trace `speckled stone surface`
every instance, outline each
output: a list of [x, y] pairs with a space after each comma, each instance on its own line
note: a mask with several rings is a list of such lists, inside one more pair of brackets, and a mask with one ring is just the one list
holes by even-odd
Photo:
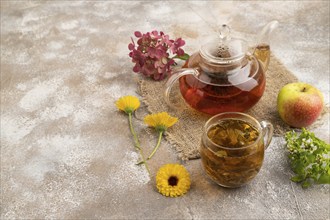
[[[283, 138], [274, 138], [266, 153], [264, 164], [258, 176], [249, 184], [238, 189], [225, 189], [209, 181], [202, 172], [200, 160], [187, 161], [183, 163], [191, 174], [192, 186], [187, 195], [179, 198], [167, 198], [158, 193], [155, 186], [155, 175], [159, 167], [166, 163], [180, 163], [171, 145], [164, 140], [160, 149], [150, 163], [152, 176], [150, 180], [144, 168], [134, 165], [139, 157], [135, 151], [125, 115], [117, 111], [114, 105], [115, 100], [124, 95], [136, 95], [138, 76], [132, 72], [132, 64], [128, 56], [128, 44], [135, 29], [144, 32], [155, 29], [162, 30], [173, 37], [183, 37], [188, 45], [184, 47], [189, 54], [196, 51], [205, 38], [214, 34], [210, 25], [227, 23], [238, 31], [253, 35], [265, 24], [275, 18], [281, 24], [272, 38], [272, 52], [302, 81], [312, 84], [321, 90], [325, 97], [325, 102], [329, 105], [329, 1], [253, 2], [233, 2], [173, 1], [169, 2], [105, 1], [1, 1], [1, 219], [38, 219], [47, 218], [66, 219], [99, 218], [114, 219], [330, 219], [330, 195], [329, 186], [314, 186], [306, 190], [288, 180], [292, 175], [287, 160]], [[145, 152], [150, 152], [156, 141], [156, 135], [148, 134], [142, 121], [134, 119]], [[320, 137], [329, 142], [329, 115], [321, 126], [313, 130]]]

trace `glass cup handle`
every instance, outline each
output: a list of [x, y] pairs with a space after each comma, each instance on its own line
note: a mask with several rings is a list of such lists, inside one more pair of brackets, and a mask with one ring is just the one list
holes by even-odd
[[265, 147], [265, 149], [267, 149], [272, 139], [274, 129], [272, 124], [270, 122], [266, 121], [262, 121], [260, 124], [262, 128], [263, 136]]
[[173, 86], [176, 81], [181, 77], [185, 75], [193, 75], [198, 76], [198, 72], [196, 69], [190, 68], [182, 68], [184, 69], [179, 69], [174, 71], [168, 79], [165, 85], [165, 100], [168, 105], [173, 107], [174, 105], [171, 103], [170, 98], [170, 93]]

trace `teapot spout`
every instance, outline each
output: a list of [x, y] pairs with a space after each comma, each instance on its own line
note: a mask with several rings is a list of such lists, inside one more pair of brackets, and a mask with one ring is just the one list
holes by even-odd
[[265, 72], [267, 71], [270, 58], [270, 40], [271, 34], [276, 27], [277, 27], [279, 22], [275, 20], [267, 24], [258, 35], [253, 54], [259, 61], [261, 64], [264, 71]]

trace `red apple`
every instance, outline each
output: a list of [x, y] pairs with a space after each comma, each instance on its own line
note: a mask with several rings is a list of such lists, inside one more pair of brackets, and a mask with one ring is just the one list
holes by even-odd
[[301, 82], [291, 83], [284, 86], [280, 91], [277, 98], [277, 106], [279, 114], [283, 121], [289, 125], [293, 127], [299, 128], [306, 127], [312, 124], [319, 116], [322, 111], [324, 105], [323, 96], [321, 92], [316, 88], [309, 84]]

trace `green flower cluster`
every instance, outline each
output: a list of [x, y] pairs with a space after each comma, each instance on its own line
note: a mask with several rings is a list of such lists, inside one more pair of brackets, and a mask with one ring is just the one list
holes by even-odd
[[299, 136], [296, 132], [292, 131], [286, 133], [285, 137], [287, 144], [287, 148], [289, 152], [289, 157], [292, 170], [295, 172], [296, 176], [291, 178], [292, 181], [302, 183], [302, 187], [305, 188], [309, 187], [312, 183], [319, 184], [330, 184], [330, 144], [328, 144], [316, 137], [315, 134], [303, 128], [301, 133]]

